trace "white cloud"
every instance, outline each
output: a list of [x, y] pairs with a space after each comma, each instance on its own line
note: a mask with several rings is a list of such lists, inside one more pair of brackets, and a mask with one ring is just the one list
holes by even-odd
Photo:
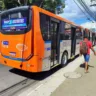
[[70, 20], [75, 21], [73, 20], [81, 18], [85, 17], [85, 16], [78, 7], [73, 0], [66, 0], [65, 3], [64, 13], [63, 13], [59, 15]]
[[86, 22], [80, 25], [84, 27], [84, 28], [88, 28], [88, 29], [92, 28], [96, 28], [96, 23], [94, 22]]
[[[82, 20], [85, 18], [84, 23], [81, 24], [81, 26], [83, 26], [84, 28], [87, 28], [90, 29], [90, 28], [96, 28], [96, 23], [93, 23], [86, 20], [88, 16], [85, 15], [81, 10], [81, 9], [84, 11], [84, 9], [82, 7], [79, 8], [76, 4], [76, 3], [79, 4], [80, 7], [80, 4], [78, 2], [76, 2], [77, 0], [65, 0], [65, 8], [64, 8], [64, 13], [60, 14], [60, 16], [69, 20], [70, 20], [76, 23], [77, 21], [79, 21], [81, 18], [83, 18]], [[92, 5], [91, 0], [83, 0], [90, 9], [91, 11], [96, 12], [96, 7], [91, 7], [90, 5]], [[96, 1], [95, 2], [96, 3]], [[75, 2], [74, 1], [75, 1]], [[76, 3], [75, 3], [76, 2]], [[94, 3], [94, 2], [93, 2]], [[81, 8], [81, 9], [80, 8]], [[76, 21], [76, 22], [75, 21]]]
[[[86, 15], [82, 12], [82, 10], [84, 11], [84, 9], [81, 7], [80, 8], [76, 5], [76, 3], [79, 4], [79, 6], [81, 5], [78, 2], [77, 0], [65, 0], [65, 8], [64, 8], [64, 13], [60, 14], [60, 16], [72, 21], [77, 20], [81, 18], [87, 18]], [[83, 0], [86, 1], [86, 3], [89, 7], [91, 3], [90, 3], [90, 0]], [[76, 1], [74, 2], [74, 1]], [[82, 8], [80, 9], [80, 8]], [[76, 3], [75, 2], [76, 2]], [[82, 10], [81, 9], [82, 9]]]

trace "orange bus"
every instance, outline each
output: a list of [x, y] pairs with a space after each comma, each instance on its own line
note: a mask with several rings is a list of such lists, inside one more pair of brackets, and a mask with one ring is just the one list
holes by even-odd
[[[25, 6], [21, 7], [10, 9], [1, 13], [1, 17], [0, 20], [1, 24], [0, 29], [0, 42], [1, 40], [0, 48], [1, 56], [0, 60], [1, 64], [3, 64], [7, 66], [12, 66], [10, 67], [16, 68], [30, 72], [38, 72], [47, 71], [57, 66], [57, 65], [61, 65], [63, 66], [67, 65], [67, 61], [71, 58], [79, 53], [79, 42], [83, 39], [83, 32], [80, 27], [73, 23], [52, 13], [38, 7], [34, 6], [30, 7], [28, 6]], [[78, 47], [78, 50], [75, 49], [77, 49]]]

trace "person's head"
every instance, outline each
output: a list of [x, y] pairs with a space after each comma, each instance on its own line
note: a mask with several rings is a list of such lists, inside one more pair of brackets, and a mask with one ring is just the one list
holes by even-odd
[[85, 35], [84, 40], [89, 40], [88, 36], [86, 36]]

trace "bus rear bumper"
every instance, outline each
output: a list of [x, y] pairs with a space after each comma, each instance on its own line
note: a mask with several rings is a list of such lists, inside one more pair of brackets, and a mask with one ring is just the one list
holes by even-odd
[[37, 61], [39, 60], [38, 57], [39, 56], [33, 56], [30, 60], [22, 62], [21, 61], [11, 60], [7, 58], [5, 58], [2, 56], [0, 56], [0, 64], [7, 66], [9, 66], [13, 68], [15, 68], [29, 72], [38, 73], [36, 72], [41, 72], [42, 70], [42, 66], [41, 62]]

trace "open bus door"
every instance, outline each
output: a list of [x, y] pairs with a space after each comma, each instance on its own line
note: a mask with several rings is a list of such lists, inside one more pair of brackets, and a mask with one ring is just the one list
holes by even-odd
[[59, 60], [60, 50], [60, 41], [59, 37], [60, 39], [59, 30], [59, 20], [57, 20], [53, 18], [51, 18], [51, 23], [50, 21], [51, 24], [50, 25], [51, 29], [50, 27], [51, 33], [51, 67], [57, 64], [59, 64]]
[[75, 56], [76, 44], [76, 28], [75, 27], [71, 27], [71, 33], [72, 31], [71, 38], [71, 57]]

